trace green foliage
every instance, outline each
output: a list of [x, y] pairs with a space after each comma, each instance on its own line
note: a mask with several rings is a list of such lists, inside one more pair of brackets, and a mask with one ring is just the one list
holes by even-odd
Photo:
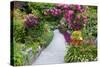
[[44, 40], [44, 44], [42, 44], [45, 49], [51, 41], [53, 37], [53, 32], [51, 30], [49, 33], [42, 35], [41, 39], [43, 39], [42, 43]]
[[67, 62], [81, 62], [92, 61], [96, 61], [97, 59], [97, 47], [95, 45], [91, 45], [85, 44], [87, 45], [75, 46], [70, 46], [66, 54], [64, 59], [66, 63]]
[[16, 43], [14, 40], [14, 49], [13, 47], [14, 51], [14, 57], [13, 55], [14, 66], [23, 65], [23, 60], [24, 62], [23, 58], [24, 59], [21, 51], [23, 50], [21, 49], [26, 47], [22, 44], [20, 43]]
[[[19, 9], [15, 9], [14, 11], [14, 15], [12, 23], [13, 23], [13, 32], [14, 44], [13, 42], [14, 48], [13, 46], [14, 51], [14, 55], [12, 59], [14, 61], [14, 65], [16, 66], [30, 64], [30, 61], [26, 53], [25, 55], [24, 56], [23, 51], [25, 54], [27, 49], [32, 48], [32, 52], [33, 56], [36, 56], [37, 52], [38, 54], [39, 49], [38, 49], [40, 45], [41, 48], [45, 48], [50, 42], [53, 36], [53, 32], [51, 32], [50, 28], [48, 24], [48, 23], [42, 21], [36, 26], [32, 28], [26, 29], [24, 24], [23, 17], [25, 14], [22, 13]], [[22, 45], [22, 44], [25, 44], [23, 48]], [[24, 48], [24, 52], [23, 50]]]
[[43, 15], [43, 11], [48, 8], [53, 8], [54, 6], [54, 4], [44, 3], [28, 3], [30, 9], [32, 9], [32, 13], [36, 15], [37, 17], [38, 15], [40, 19], [44, 19], [47, 18]]
[[29, 49], [27, 48], [32, 48], [32, 52], [34, 56], [36, 55], [38, 50], [39, 42], [33, 42], [29, 44], [26, 44], [26, 48]]
[[55, 4], [47, 3], [28, 3], [29, 7], [32, 11], [32, 15], [33, 13], [34, 15], [39, 17], [40, 21], [45, 22], [49, 22], [49, 24], [52, 24], [50, 25], [54, 27], [57, 26], [60, 20], [60, 19], [62, 16], [55, 17], [50, 15], [49, 16], [45, 16], [44, 13], [46, 9], [49, 9], [54, 8]]
[[84, 38], [96, 38], [97, 36], [97, 7], [95, 6], [90, 6], [88, 9], [87, 13], [88, 17], [88, 22], [85, 27], [84, 27], [82, 31]]
[[28, 35], [32, 37], [32, 38], [36, 38], [42, 35], [43, 31], [44, 27], [43, 29], [43, 24], [41, 24], [37, 25], [37, 26], [27, 30]]
[[[16, 42], [19, 42], [24, 43], [25, 35], [24, 25], [22, 17], [23, 17], [24, 13], [21, 14], [20, 10], [19, 9], [15, 9], [17, 10], [14, 10], [14, 14], [12, 23], [13, 25], [13, 37], [14, 37]], [[22, 14], [23, 14], [23, 15], [22, 16]]]
[[13, 35], [15, 38], [16, 42], [22, 42], [23, 44], [25, 37], [25, 32], [23, 24], [20, 20], [16, 19], [14, 19], [13, 24], [13, 33], [14, 31]]
[[27, 45], [25, 46], [32, 46], [37, 48], [32, 50], [37, 50], [38, 46], [42, 47], [40, 48], [45, 48], [47, 45], [48, 47], [48, 45], [52, 39], [53, 37], [53, 32], [51, 31], [49, 32], [44, 32], [42, 35], [37, 37], [38, 38], [33, 38], [29, 36], [28, 38], [27, 36], [26, 43]]

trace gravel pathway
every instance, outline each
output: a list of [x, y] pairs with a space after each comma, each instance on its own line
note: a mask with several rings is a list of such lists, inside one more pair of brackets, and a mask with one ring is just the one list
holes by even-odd
[[64, 63], [64, 59], [65, 49], [65, 40], [63, 36], [59, 31], [57, 28], [54, 32], [54, 35], [53, 39], [47, 48], [42, 51], [40, 55], [37, 59], [33, 64], [33, 65], [37, 64], [35, 65], [40, 64], [53, 64]]

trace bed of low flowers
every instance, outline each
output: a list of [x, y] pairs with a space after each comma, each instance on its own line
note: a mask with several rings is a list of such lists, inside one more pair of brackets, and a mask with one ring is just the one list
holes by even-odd
[[64, 59], [66, 63], [79, 62], [86, 62], [93, 61], [97, 61], [97, 47], [95, 45], [83, 44], [80, 46], [71, 46], [69, 47], [67, 53], [66, 51], [65, 59]]

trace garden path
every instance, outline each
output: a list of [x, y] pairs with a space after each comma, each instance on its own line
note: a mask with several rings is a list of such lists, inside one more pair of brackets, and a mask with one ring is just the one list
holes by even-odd
[[47, 48], [42, 51], [40, 55], [37, 59], [33, 64], [53, 64], [64, 63], [64, 59], [65, 49], [65, 43], [66, 45], [65, 40], [63, 36], [59, 31], [57, 28], [55, 31], [54, 29], [54, 36], [51, 42]]

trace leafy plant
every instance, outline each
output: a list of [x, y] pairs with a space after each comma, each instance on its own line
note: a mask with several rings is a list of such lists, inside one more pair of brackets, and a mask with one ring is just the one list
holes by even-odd
[[[96, 40], [97, 34], [97, 7], [95, 6], [90, 6], [90, 8], [88, 8], [88, 10], [86, 14], [87, 14], [89, 19], [88, 18], [88, 23], [87, 24], [82, 30], [82, 31], [84, 38], [88, 39], [89, 38], [95, 38]], [[91, 15], [91, 16], [90, 17], [90, 15]], [[88, 37], [87, 38], [87, 36], [88, 36]]]
[[[13, 25], [13, 35], [15, 39], [16, 43], [17, 42], [25, 43], [25, 29], [23, 21], [21, 16], [25, 15], [24, 14], [22, 15], [20, 11], [18, 9], [14, 10], [15, 12], [14, 11], [13, 21], [11, 22]], [[20, 14], [21, 14], [21, 15], [20, 16]]]
[[96, 61], [97, 59], [97, 47], [93, 45], [85, 44], [84, 44], [80, 46], [70, 46], [67, 52], [66, 51], [65, 59], [64, 57], [65, 62], [83, 62], [92, 61]]
[[14, 66], [23, 65], [25, 63], [23, 62], [24, 60], [22, 53], [22, 49], [26, 48], [25, 47], [22, 43], [16, 43], [14, 39], [14, 53], [12, 58], [14, 63]]

